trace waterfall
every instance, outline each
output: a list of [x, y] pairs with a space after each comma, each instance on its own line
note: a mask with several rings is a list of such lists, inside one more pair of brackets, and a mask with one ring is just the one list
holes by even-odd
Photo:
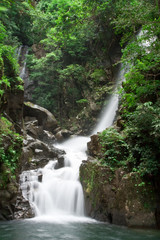
[[27, 68], [26, 57], [28, 54], [28, 46], [22, 46], [22, 45], [17, 49], [17, 53], [16, 53], [19, 65], [20, 65], [20, 75], [19, 75], [22, 79], [24, 83], [24, 97], [25, 101], [31, 101], [32, 99], [32, 93], [33, 83], [31, 80], [30, 82], [28, 70]]
[[[55, 144], [54, 146], [65, 151], [64, 167], [62, 168], [56, 169], [57, 160], [53, 160], [48, 163], [45, 167], [35, 170], [29, 171], [25, 171], [21, 174], [20, 179], [22, 192], [24, 197], [29, 200], [35, 211], [35, 215], [42, 220], [51, 218], [57, 221], [62, 221], [65, 219], [80, 219], [85, 217], [84, 204], [84, 199], [82, 187], [79, 180], [79, 168], [81, 164], [82, 160], [86, 160], [87, 158], [86, 152], [87, 148], [87, 143], [90, 139], [89, 137], [75, 136], [61, 144]], [[100, 117], [100, 121], [97, 126], [93, 131], [93, 135], [95, 132], [104, 130], [107, 127], [111, 126], [115, 117], [118, 106], [118, 101], [117, 88], [116, 86], [115, 93], [110, 99], [108, 104], [105, 108], [104, 113]], [[124, 74], [122, 69], [118, 75], [116, 79], [123, 78]], [[118, 80], [117, 85], [118, 87]]]
[[99, 121], [95, 128], [93, 130], [91, 134], [92, 135], [98, 133], [96, 132], [100, 132], [109, 127], [112, 125], [115, 119], [117, 110], [118, 110], [119, 96], [117, 92], [118, 92], [118, 88], [120, 84], [124, 81], [124, 75], [126, 71], [122, 66], [123, 65], [120, 65], [120, 69], [116, 77], [116, 86], [114, 91], [112, 95], [109, 99], [107, 103], [108, 104], [104, 106], [99, 117], [100, 120]]

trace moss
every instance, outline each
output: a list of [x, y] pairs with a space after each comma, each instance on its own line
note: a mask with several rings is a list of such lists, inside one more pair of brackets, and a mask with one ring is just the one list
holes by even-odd
[[1, 155], [0, 162], [0, 184], [1, 184], [0, 188], [6, 188], [8, 183], [14, 181], [16, 178], [16, 173], [18, 169], [19, 165], [19, 159], [21, 154], [23, 138], [17, 133], [16, 132], [12, 123], [6, 118], [2, 116], [0, 118], [0, 157]]
[[99, 220], [110, 221], [110, 215], [114, 224], [121, 224], [121, 221], [125, 225], [135, 225], [138, 220], [138, 226], [143, 226], [148, 224], [147, 220], [151, 215], [151, 221], [154, 225], [155, 220], [154, 217], [156, 206], [156, 199], [152, 184], [145, 182], [143, 178], [139, 174], [135, 173], [127, 173], [121, 168], [117, 169], [113, 172], [110, 168], [101, 165], [90, 161], [85, 161], [82, 165], [80, 169], [80, 177], [84, 190], [88, 214], [93, 217]]

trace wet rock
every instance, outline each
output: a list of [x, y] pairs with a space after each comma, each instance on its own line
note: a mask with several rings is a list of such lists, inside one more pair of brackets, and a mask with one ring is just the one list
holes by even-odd
[[13, 218], [14, 210], [16, 202], [17, 192], [18, 194], [18, 189], [17, 184], [9, 183], [7, 187], [7, 189], [4, 189], [0, 190], [0, 220], [12, 220]]
[[127, 173], [121, 169], [117, 169], [115, 172], [111, 171], [108, 167], [102, 166], [92, 159], [92, 161], [83, 161], [83, 162], [80, 168], [80, 179], [82, 183], [84, 191], [86, 204], [86, 211], [88, 215], [98, 220], [105, 221], [115, 224], [120, 225], [125, 225], [131, 227], [146, 227], [155, 228], [156, 226], [155, 210], [156, 206], [156, 199], [155, 195], [152, 190], [153, 186], [145, 184], [141, 178], [137, 173]]
[[17, 201], [15, 206], [14, 215], [14, 219], [20, 219], [31, 218], [35, 216], [34, 212], [32, 208], [29, 203], [29, 201], [24, 198], [21, 193], [20, 191], [19, 194], [17, 198]]
[[66, 139], [73, 134], [72, 133], [72, 132], [68, 130], [64, 129], [59, 131], [58, 131], [55, 136], [58, 141], [62, 141]]
[[59, 156], [57, 160], [57, 164], [55, 165], [55, 169], [58, 169], [64, 167], [64, 156]]
[[34, 120], [34, 121], [25, 122], [25, 132], [32, 137], [38, 139], [40, 135], [44, 134], [43, 133], [43, 128], [42, 126], [38, 126], [38, 120]]
[[57, 124], [58, 125], [56, 120], [52, 113], [51, 113], [46, 109], [34, 104], [28, 102], [24, 104], [24, 118], [27, 117], [36, 117], [36, 118], [38, 121], [38, 125], [43, 127], [44, 130], [49, 130], [47, 131], [55, 132], [53, 131], [57, 128]]
[[54, 143], [56, 139], [54, 134], [48, 131], [44, 130], [40, 136], [39, 134], [39, 139], [44, 142], [50, 145], [54, 145], [52, 144]]
[[41, 174], [39, 175], [38, 176], [38, 182], [42, 182], [43, 175]]
[[91, 137], [91, 141], [87, 143], [88, 151], [89, 155], [93, 157], [98, 157], [99, 155], [99, 158], [102, 154], [101, 152], [102, 146], [100, 144], [99, 136], [97, 135], [92, 135]]
[[36, 139], [34, 139], [34, 141], [24, 147], [23, 146], [23, 151], [21, 156], [22, 164], [22, 171], [32, 169], [43, 167], [47, 164], [49, 160], [52, 160], [56, 158], [64, 153], [64, 151], [58, 149], [52, 146], [52, 148], [48, 146], [48, 145], [41, 141]]

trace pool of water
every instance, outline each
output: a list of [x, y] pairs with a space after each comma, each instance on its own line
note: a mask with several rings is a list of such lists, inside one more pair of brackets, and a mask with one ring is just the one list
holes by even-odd
[[160, 231], [152, 230], [144, 230], [130, 229], [125, 227], [121, 227], [103, 223], [95, 222], [66, 222], [58, 223], [50, 221], [50, 222], [45, 221], [29, 220], [19, 220], [21, 221], [0, 222], [0, 240], [160, 240]]

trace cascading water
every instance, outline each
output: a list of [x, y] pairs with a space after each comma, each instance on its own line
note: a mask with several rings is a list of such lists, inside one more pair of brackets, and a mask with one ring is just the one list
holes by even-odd
[[[82, 187], [79, 181], [79, 167], [83, 159], [86, 159], [86, 148], [89, 138], [85, 137], [73, 137], [67, 141], [62, 144], [57, 144], [56, 147], [65, 150], [66, 153], [64, 163], [64, 167], [59, 169], [55, 169], [56, 164], [57, 160], [50, 161], [43, 169], [28, 171], [23, 172], [20, 177], [22, 193], [25, 198], [29, 199], [30, 203], [33, 207], [35, 211], [36, 216], [48, 219], [52, 217], [52, 220], [60, 221], [73, 219], [75, 217], [78, 219], [85, 216], [84, 209], [84, 200]], [[39, 182], [39, 176], [43, 176], [42, 181], [43, 182]]]
[[[43, 220], [47, 218], [47, 222], [51, 218], [57, 221], [67, 220], [75, 218], [80, 222], [80, 218], [84, 218], [85, 214], [84, 207], [84, 200], [82, 187], [79, 181], [79, 168], [81, 164], [82, 160], [88, 159], [86, 153], [87, 147], [87, 143], [90, 138], [86, 137], [75, 136], [61, 144], [56, 144], [55, 147], [62, 149], [66, 152], [64, 162], [64, 168], [56, 169], [57, 160], [50, 161], [43, 169], [28, 171], [23, 172], [20, 177], [21, 185], [22, 192], [24, 197], [29, 200], [35, 211], [36, 216], [42, 218]], [[114, 94], [110, 99], [110, 100], [103, 115], [101, 117], [100, 122], [94, 130], [92, 134], [94, 134], [105, 129], [107, 127], [111, 126], [115, 117], [118, 106], [118, 95]], [[117, 78], [122, 78], [123, 72], [121, 71]]]
[[108, 101], [107, 105], [105, 106], [104, 107], [101, 113], [99, 118], [100, 120], [96, 126], [93, 130], [91, 134], [92, 135], [102, 131], [112, 125], [114, 120], [116, 116], [116, 113], [118, 109], [119, 97], [118, 93], [117, 95], [118, 87], [119, 83], [123, 83], [121, 82], [124, 81], [124, 77], [125, 69], [121, 68], [123, 67], [121, 66], [116, 77], [116, 87], [113, 94], [112, 95]]
[[28, 46], [20, 46], [17, 50], [17, 54], [16, 52], [17, 57], [20, 67], [20, 75], [19, 75], [22, 79], [24, 83], [24, 97], [25, 101], [31, 101], [32, 99], [32, 90], [34, 83], [33, 85], [33, 80], [32, 82], [29, 78], [28, 68], [27, 70], [26, 56], [28, 55]]

